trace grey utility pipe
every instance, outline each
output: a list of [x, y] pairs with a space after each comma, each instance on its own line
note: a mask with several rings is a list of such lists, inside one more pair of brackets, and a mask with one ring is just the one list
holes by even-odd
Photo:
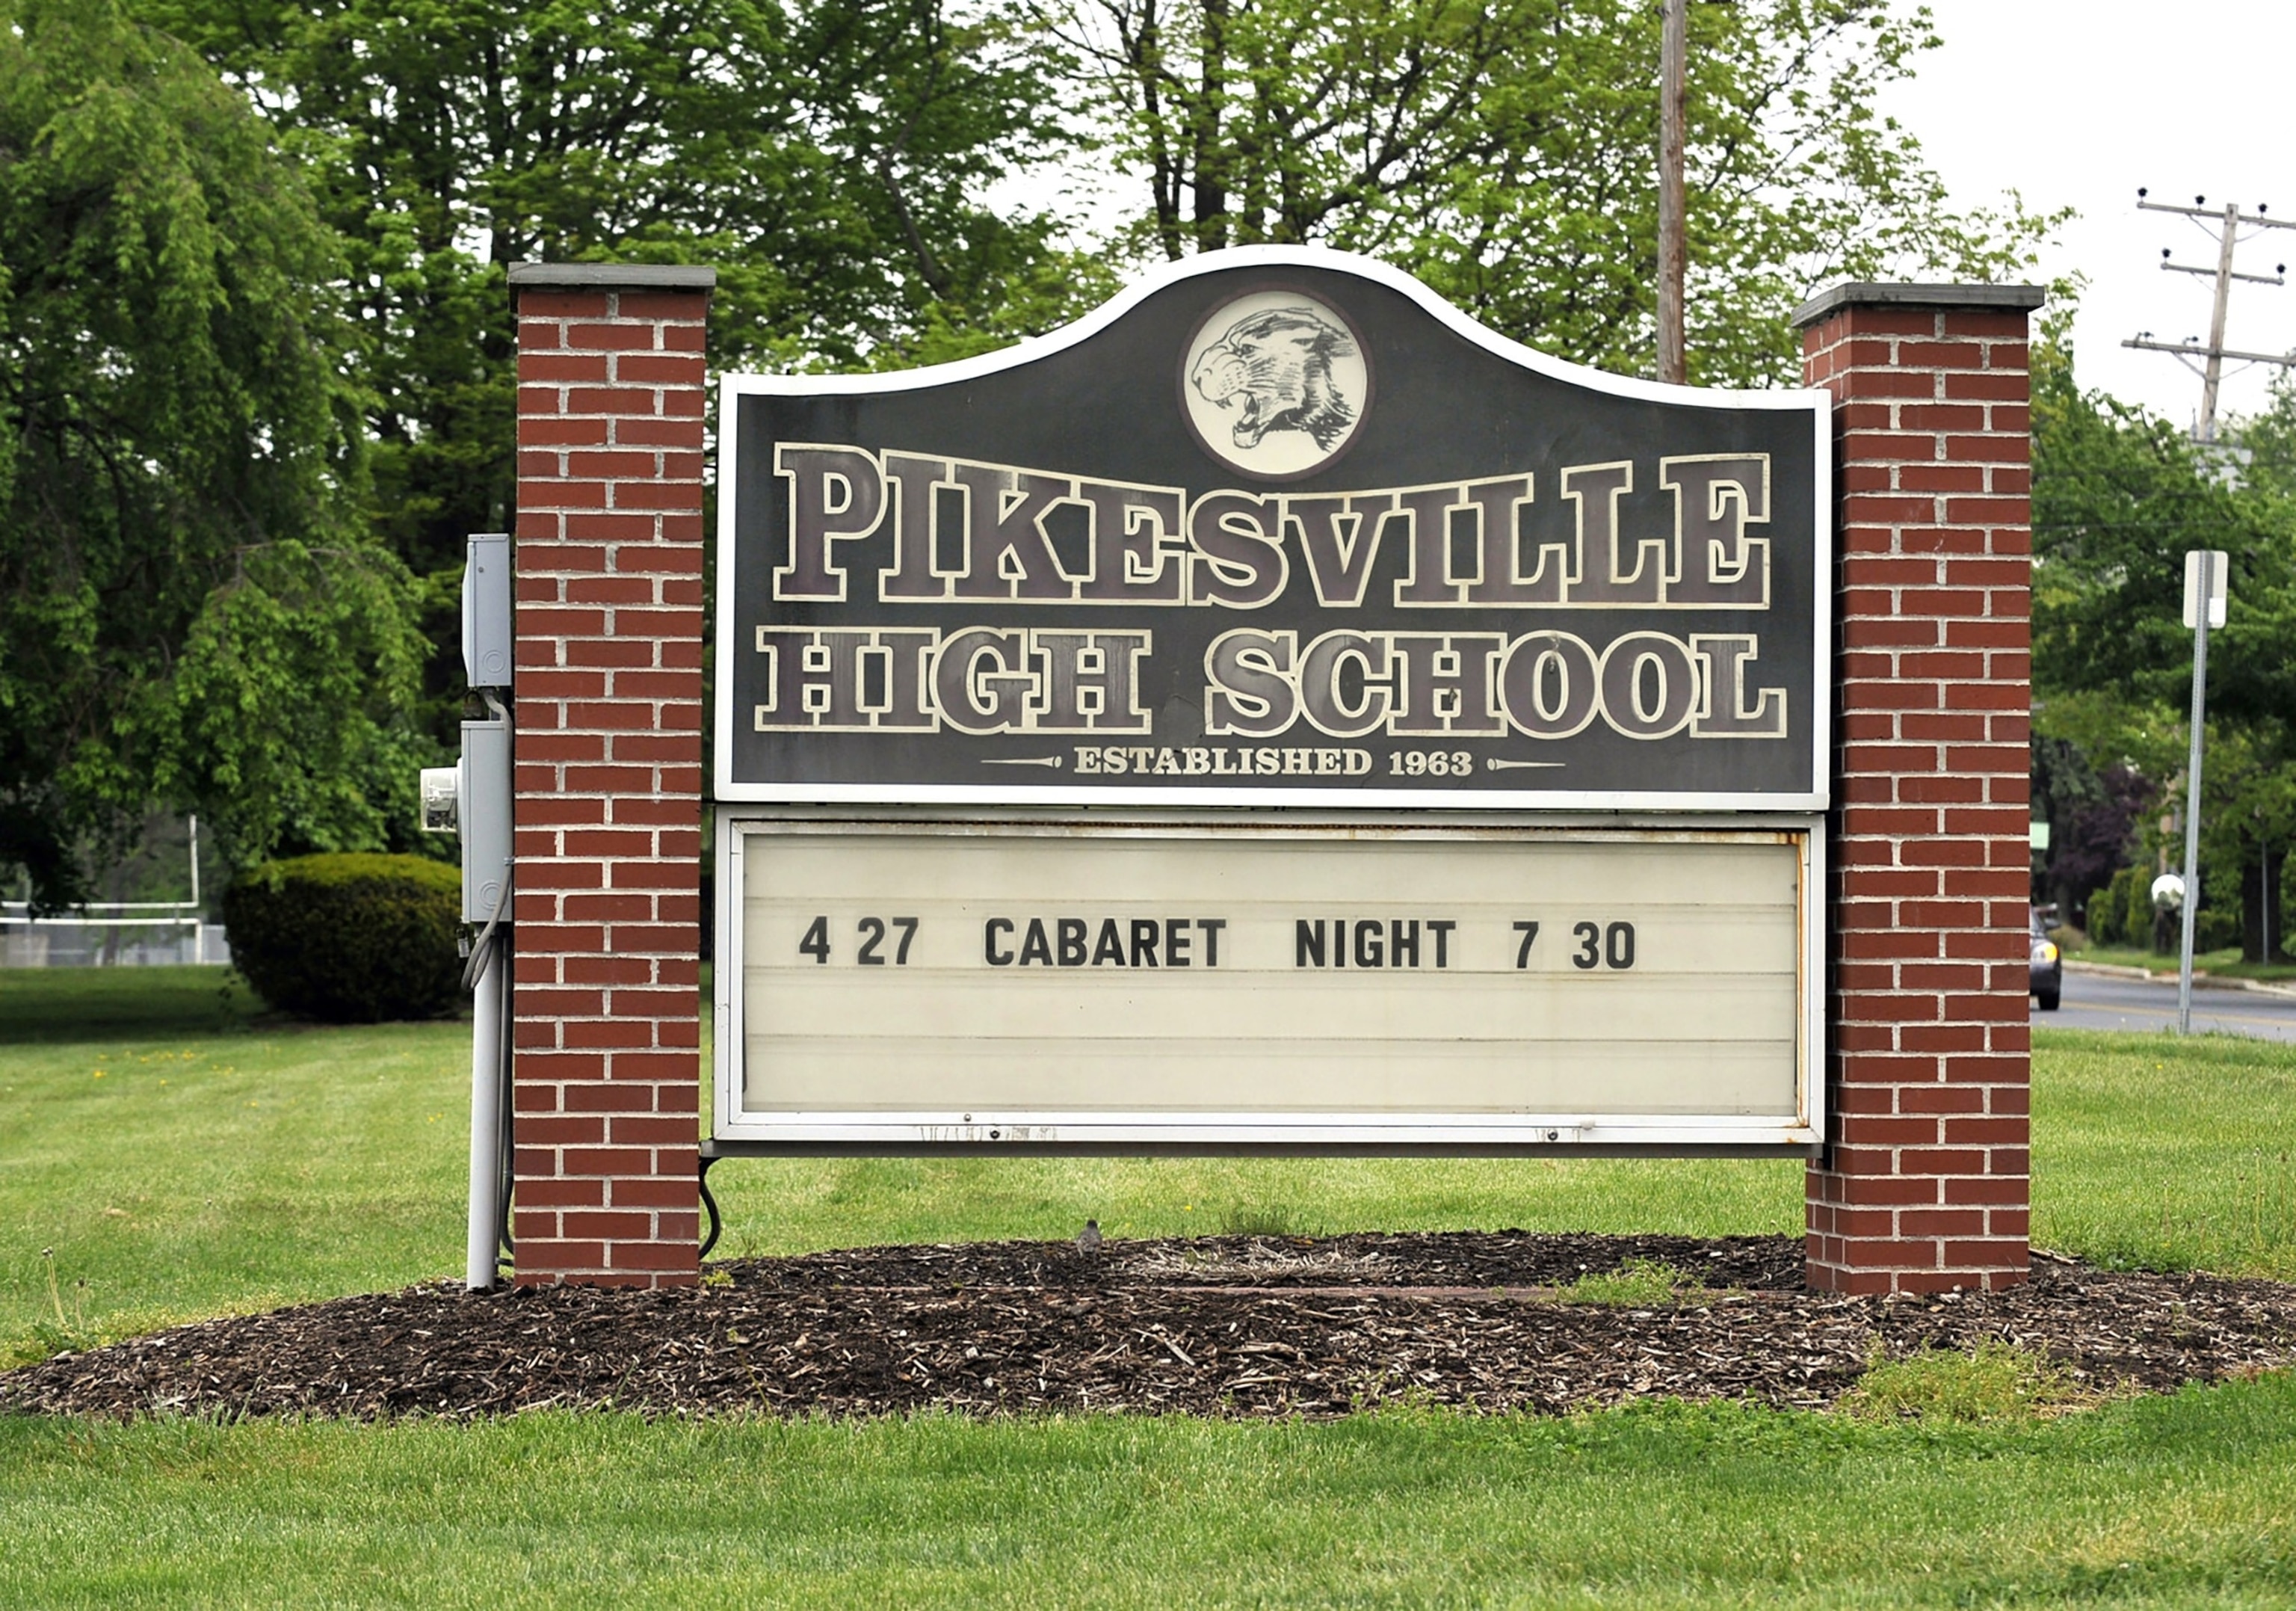
[[506, 946], [489, 935], [474, 991], [466, 1283], [472, 1291], [490, 1290], [496, 1283], [498, 1249], [502, 1239], [502, 1056]]

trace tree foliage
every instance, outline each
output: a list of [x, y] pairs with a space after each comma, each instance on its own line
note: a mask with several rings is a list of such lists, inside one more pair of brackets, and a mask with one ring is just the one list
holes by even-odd
[[348, 330], [334, 299], [335, 243], [263, 124], [193, 53], [125, 18], [112, 0], [0, 0], [0, 863], [29, 869], [43, 905], [78, 898], [88, 849], [124, 832], [154, 798], [201, 810], [242, 861], [283, 842], [321, 847], [381, 837], [385, 806], [355, 782], [403, 771], [410, 741], [392, 719], [419, 662], [406, 571], [357, 534], [364, 469], [357, 399], [345, 378]]
[[2186, 553], [2219, 548], [2230, 555], [2226, 624], [2210, 634], [2202, 810], [2203, 887], [2209, 901], [2240, 909], [2249, 952], [2260, 956], [2268, 881], [2296, 834], [2296, 399], [2282, 393], [2271, 413], [2240, 428], [2229, 449], [2198, 447], [2169, 423], [2076, 384], [2070, 352], [2050, 341], [2036, 347], [2033, 375], [2035, 587], [2033, 673], [2039, 736], [2071, 741], [2100, 768], [2120, 761], [2163, 784], [2185, 770], [2194, 644], [2180, 616]]
[[2210, 635], [2208, 703], [2211, 716], [2244, 722], [2296, 710], [2296, 555], [2290, 550], [2292, 502], [2273, 487], [2242, 473], [2235, 461], [2208, 456], [2169, 422], [2076, 385], [2069, 354], [2046, 345], [2037, 349], [2033, 370], [2036, 679], [2043, 687], [2123, 689], [2136, 700], [2183, 710], [2191, 694], [2192, 635], [2180, 620], [2186, 552], [2219, 548], [2230, 554], [2227, 623]]
[[1029, 37], [989, 21], [955, 21], [941, 0], [687, 0], [621, 8], [546, 0], [139, 0], [144, 15], [190, 41], [243, 88], [308, 158], [325, 216], [348, 242], [356, 305], [366, 333], [380, 519], [394, 549], [425, 573], [459, 567], [466, 533], [505, 525], [512, 489], [513, 343], [504, 267], [520, 260], [707, 262], [720, 274], [710, 332], [714, 361], [728, 366], [856, 366], [989, 346], [1058, 321], [1073, 301], [1046, 218], [1004, 215], [983, 203], [984, 188], [1058, 133], [1041, 50]]
[[[1491, 325], [1554, 353], [1621, 372], [1646, 372], [1654, 337], [1659, 6], [1629, 0], [1040, 0], [1046, 21], [1081, 62], [1117, 156], [1136, 177], [1129, 245], [1171, 258], [1235, 243], [1315, 242], [1377, 256], [1412, 270]], [[1709, 383], [1780, 382], [1799, 374], [1786, 313], [1822, 280], [1910, 269], [1983, 280], [2018, 271], [2045, 219], [1955, 212], [1907, 132], [1874, 109], [1877, 95], [1936, 41], [1923, 10], [1906, 14], [1890, 0], [1743, 0], [1690, 8], [1687, 168], [1691, 378]]]
[[[523, 259], [709, 262], [719, 270], [712, 354], [724, 366], [851, 368], [956, 357], [1051, 326], [1104, 297], [1122, 260], [1256, 241], [1328, 242], [1395, 261], [1499, 328], [1582, 362], [1642, 370], [1652, 333], [1657, 7], [1637, 0], [680, 0], [620, 9], [536, 0], [0, 0], [0, 489], [11, 524], [0, 535], [0, 851], [64, 890], [73, 845], [159, 794], [223, 819], [239, 853], [358, 847], [383, 841], [421, 744], [407, 727], [426, 653], [408, 612], [427, 607], [432, 725], [452, 719], [452, 593], [467, 532], [507, 525], [513, 495], [514, 346], [504, 267]], [[1910, 137], [1874, 110], [1876, 94], [1933, 41], [1925, 15], [1890, 0], [1742, 0], [1693, 7], [1691, 175], [1693, 370], [1706, 382], [1775, 382], [1794, 370], [1784, 312], [1819, 279], [1903, 267], [1980, 277], [2015, 268], [2037, 221], [1953, 211]], [[1045, 211], [995, 202], [999, 182], [1054, 159], [1128, 175], [1141, 204], [1105, 251], [1073, 250]]]
[[2043, 859], [2042, 899], [2057, 906], [2062, 921], [2078, 921], [2095, 892], [2105, 887], [2120, 869], [2134, 864], [2141, 843], [2140, 821], [2160, 793], [2161, 783], [2120, 759], [2096, 765], [2080, 745], [2058, 735], [2037, 733], [2032, 741], [2031, 810], [2033, 820], [2049, 822], [2054, 832]]

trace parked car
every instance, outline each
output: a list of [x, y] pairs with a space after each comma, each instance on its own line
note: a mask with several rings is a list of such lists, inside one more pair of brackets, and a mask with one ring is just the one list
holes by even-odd
[[2061, 999], [2062, 964], [2059, 947], [2048, 938], [2042, 912], [2037, 908], [2030, 911], [2029, 993], [2036, 998], [2042, 1011], [2058, 1011]]

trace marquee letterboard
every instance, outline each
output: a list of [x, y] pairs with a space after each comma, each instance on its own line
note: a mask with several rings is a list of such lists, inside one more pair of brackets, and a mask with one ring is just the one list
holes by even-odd
[[1818, 1138], [1810, 1076], [1816, 959], [1806, 912], [1821, 867], [1811, 828], [1668, 830], [1433, 824], [1380, 830], [1266, 818], [1253, 822], [973, 820], [959, 826], [823, 812], [728, 818], [719, 868], [739, 913], [722, 942], [715, 1134], [721, 1142], [829, 1147], [1640, 1148], [1803, 1148]]
[[1449, 806], [1809, 811], [1826, 805], [1827, 419], [1823, 392], [1708, 392], [1612, 377], [1545, 358], [1484, 330], [1400, 273], [1337, 253], [1265, 248], [1175, 264], [1077, 326], [985, 358], [895, 374], [727, 378], [723, 406], [717, 792], [724, 801], [916, 803]]

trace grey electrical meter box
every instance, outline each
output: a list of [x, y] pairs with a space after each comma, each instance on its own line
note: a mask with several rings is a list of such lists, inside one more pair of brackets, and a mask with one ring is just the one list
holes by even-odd
[[510, 538], [506, 534], [477, 534], [468, 538], [466, 571], [463, 588], [463, 647], [467, 685], [474, 688], [504, 688], [513, 682], [512, 579]]
[[491, 920], [507, 899], [512, 848], [512, 780], [511, 726], [506, 719], [463, 721], [459, 815], [463, 888], [463, 921], [480, 925]]

